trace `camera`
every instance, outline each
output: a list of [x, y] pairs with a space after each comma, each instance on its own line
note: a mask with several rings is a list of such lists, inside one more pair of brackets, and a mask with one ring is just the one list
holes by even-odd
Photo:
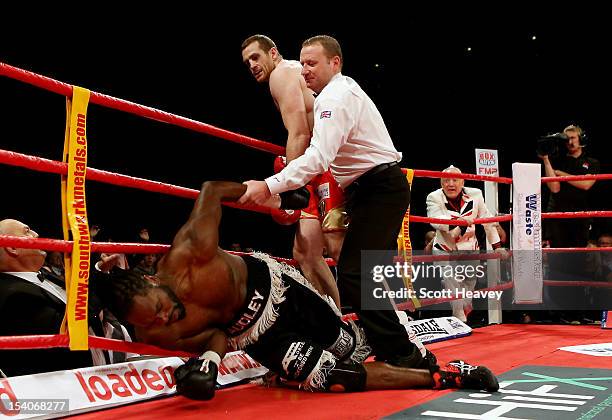
[[549, 134], [539, 138], [537, 141], [537, 146], [536, 150], [538, 155], [543, 156], [543, 155], [554, 156], [558, 154], [560, 148], [564, 147], [564, 146], [568, 139], [568, 136], [564, 133], [560, 132], [558, 133]]

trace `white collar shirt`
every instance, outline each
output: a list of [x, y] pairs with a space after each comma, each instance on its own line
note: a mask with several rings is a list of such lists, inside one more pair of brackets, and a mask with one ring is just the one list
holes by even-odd
[[345, 188], [367, 171], [381, 164], [401, 161], [402, 155], [395, 148], [380, 113], [373, 102], [354, 80], [339, 73], [334, 76], [317, 97], [314, 104], [314, 122], [313, 133], [310, 145], [302, 156], [290, 162], [281, 172], [264, 180], [273, 195], [302, 187], [317, 175], [330, 169], [334, 177], [341, 187]]
[[45, 290], [56, 297], [65, 304], [67, 301], [66, 293], [64, 289], [57, 285], [49, 281], [43, 280], [42, 282], [40, 279], [37, 272], [5, 272], [5, 274], [13, 275], [29, 282]]

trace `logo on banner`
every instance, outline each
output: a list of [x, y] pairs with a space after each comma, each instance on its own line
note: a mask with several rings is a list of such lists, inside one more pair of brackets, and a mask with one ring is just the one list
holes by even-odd
[[499, 172], [498, 165], [498, 157], [497, 150], [476, 149], [476, 161], [477, 173], [480, 175], [493, 176], [497, 176]]
[[107, 401], [117, 397], [127, 398], [131, 398], [137, 395], [144, 395], [153, 392], [165, 391], [174, 387], [175, 383], [173, 373], [175, 369], [171, 366], [159, 366], [156, 370], [138, 368], [133, 364], [129, 362], [127, 371], [121, 373], [118, 368], [116, 371], [108, 371], [113, 373], [94, 372], [87, 377], [85, 373], [78, 372], [74, 373], [75, 376], [82, 388], [89, 401], [93, 403], [97, 400]]
[[454, 318], [446, 318], [447, 321], [451, 328], [454, 329], [460, 330], [463, 329], [463, 324], [456, 319]]
[[480, 152], [479, 154], [478, 161], [479, 165], [486, 166], [496, 166], [497, 158], [497, 157], [494, 153], [490, 152]]
[[532, 235], [534, 226], [533, 223], [536, 217], [537, 211], [538, 198], [536, 194], [531, 194], [526, 197], [525, 225], [525, 233], [528, 235]]
[[411, 327], [418, 337], [429, 334], [449, 334], [446, 330], [437, 323], [435, 319], [431, 319], [424, 322], [416, 324], [412, 324]]

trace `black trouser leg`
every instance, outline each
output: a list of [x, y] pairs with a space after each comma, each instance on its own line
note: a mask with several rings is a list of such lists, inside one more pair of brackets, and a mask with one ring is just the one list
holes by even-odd
[[[400, 168], [396, 166], [365, 179], [359, 178], [356, 185], [352, 185], [347, 189], [348, 197], [347, 205], [350, 221], [338, 263], [338, 281], [342, 301], [352, 306], [357, 313], [366, 334], [367, 339], [377, 357], [384, 360], [397, 356], [410, 356], [417, 347], [410, 343], [405, 327], [400, 323], [397, 315], [394, 311], [368, 310], [361, 310], [361, 250], [395, 250], [397, 246], [397, 237], [402, 221], [410, 200], [410, 189], [407, 181]], [[371, 281], [363, 287], [375, 287]]]

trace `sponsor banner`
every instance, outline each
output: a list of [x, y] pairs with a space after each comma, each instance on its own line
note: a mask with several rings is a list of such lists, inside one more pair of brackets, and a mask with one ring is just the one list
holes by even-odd
[[[499, 160], [498, 151], [493, 149], [475, 149], [476, 159], [476, 172], [478, 175], [493, 176], [499, 176]], [[498, 182], [486, 181], [484, 183], [484, 193], [485, 203], [492, 215], [498, 215]], [[488, 249], [492, 249], [487, 239]]]
[[[475, 149], [476, 165], [476, 173], [480, 175], [493, 176], [499, 176], [499, 158], [498, 151], [493, 149]], [[498, 182], [484, 181], [484, 194], [485, 204], [491, 214], [495, 216], [499, 214], [498, 193]], [[487, 264], [487, 287], [495, 287], [499, 282], [501, 271], [501, 265], [499, 260], [490, 260]], [[489, 320], [490, 323], [501, 323], [501, 306], [499, 301], [488, 300]], [[492, 245], [487, 238], [486, 243], [486, 250], [492, 250]]]
[[551, 366], [522, 366], [500, 376], [500, 392], [489, 393], [480, 391], [460, 390], [448, 393], [420, 405], [408, 408], [383, 419], [503, 419], [574, 420], [601, 419], [612, 418], [612, 370], [603, 369], [570, 368]]
[[491, 149], [475, 149], [476, 157], [476, 170], [478, 175], [493, 176], [499, 176], [499, 164], [498, 151]]
[[[184, 363], [178, 356], [143, 360], [103, 366], [14, 377], [0, 380], [0, 418], [20, 419], [40, 417], [54, 418], [146, 400], [176, 393], [173, 371]], [[226, 354], [219, 369], [218, 385], [226, 386], [265, 374], [268, 370], [240, 351]]]
[[[42, 415], [57, 417], [130, 403], [175, 393], [174, 369], [182, 364], [181, 358], [172, 357], [137, 361], [111, 365], [14, 377], [0, 380], [0, 399], [3, 404], [0, 408], [0, 419], [5, 417], [15, 419], [30, 418]], [[59, 412], [51, 410], [36, 414], [30, 411], [23, 413], [19, 410], [9, 410], [25, 400], [68, 400], [68, 404]]]
[[68, 165], [67, 175], [62, 176], [62, 218], [64, 239], [69, 241], [68, 228], [72, 234], [73, 248], [70, 256], [65, 256], [65, 270], [67, 300], [66, 311], [61, 329], [62, 334], [69, 331], [70, 345], [70, 350], [88, 350], [88, 285], [90, 266], [90, 241], [86, 205], [85, 183], [87, 163], [87, 110], [90, 94], [87, 90], [74, 85], [72, 98], [67, 98], [67, 109], [66, 130], [64, 148], [64, 160]]
[[[406, 212], [397, 238], [398, 250], [398, 255], [402, 261], [412, 266], [412, 247], [409, 232], [410, 205], [409, 205]], [[412, 274], [410, 270], [402, 275], [404, 285], [408, 290], [413, 290], [412, 279]], [[413, 294], [407, 302], [411, 310], [416, 309], [421, 307], [419, 299]], [[406, 169], [406, 177], [411, 190], [414, 176], [414, 169]]]
[[450, 316], [448, 317], [443, 317], [413, 321], [408, 322], [408, 324], [421, 342], [424, 343], [430, 343], [462, 337], [471, 334], [472, 328], [455, 317]]
[[[542, 303], [543, 279], [542, 275], [541, 228], [541, 164], [514, 163], [512, 167], [513, 171], [513, 220], [512, 233], [513, 257], [512, 264], [514, 284], [514, 302], [518, 304], [531, 304]], [[529, 251], [527, 252], [515, 252], [517, 251]]]
[[237, 351], [226, 354], [219, 368], [219, 374], [216, 382], [221, 386], [226, 386], [240, 382], [246, 379], [250, 379], [265, 375], [269, 370], [254, 360], [247, 354], [242, 351]]
[[563, 347], [559, 348], [560, 350], [594, 356], [612, 357], [612, 343], [600, 343], [598, 344], [594, 344], [571, 346]]

